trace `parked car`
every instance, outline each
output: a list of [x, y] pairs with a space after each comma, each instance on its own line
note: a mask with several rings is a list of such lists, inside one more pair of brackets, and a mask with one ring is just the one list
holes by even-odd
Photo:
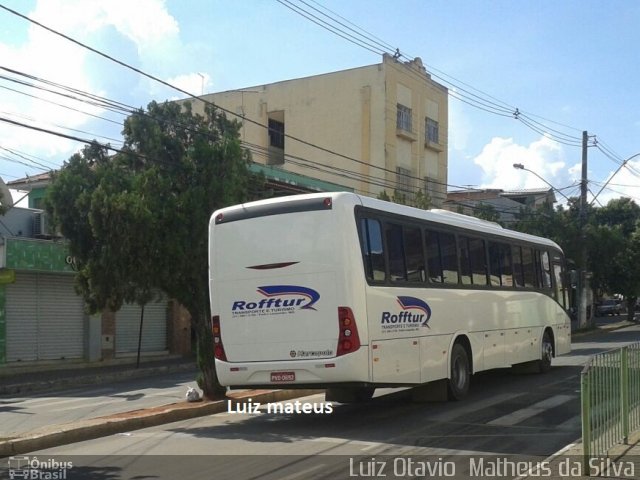
[[596, 316], [613, 315], [619, 315], [622, 311], [622, 307], [619, 301], [612, 299], [605, 300], [596, 307]]

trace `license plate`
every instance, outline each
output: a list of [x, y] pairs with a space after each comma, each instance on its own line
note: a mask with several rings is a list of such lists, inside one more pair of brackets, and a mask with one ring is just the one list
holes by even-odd
[[295, 381], [295, 372], [271, 372], [270, 379], [271, 377], [271, 382], [291, 382]]

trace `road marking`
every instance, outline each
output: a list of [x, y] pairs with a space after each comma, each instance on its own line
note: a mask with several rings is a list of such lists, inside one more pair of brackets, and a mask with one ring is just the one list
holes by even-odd
[[548, 409], [556, 407], [575, 399], [575, 396], [563, 395], [556, 395], [554, 396], [539, 402], [529, 407], [522, 409], [516, 411], [493, 420], [487, 423], [488, 425], [505, 426], [513, 426], [538, 414]]
[[453, 408], [441, 413], [427, 417], [430, 420], [442, 422], [447, 422], [453, 420], [466, 414], [475, 412], [515, 398], [522, 395], [522, 393], [503, 393], [484, 400], [475, 402], [469, 402], [469, 404], [457, 408]]

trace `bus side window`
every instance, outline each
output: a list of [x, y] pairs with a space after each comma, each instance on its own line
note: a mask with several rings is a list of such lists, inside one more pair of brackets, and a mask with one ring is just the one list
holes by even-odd
[[385, 270], [385, 263], [382, 240], [382, 234], [380, 222], [378, 220], [363, 218], [360, 225], [361, 235], [361, 246], [366, 276], [369, 281], [384, 281], [386, 277]]
[[561, 264], [553, 263], [553, 271], [555, 279], [555, 293], [557, 301], [565, 308], [569, 307], [567, 304], [566, 293], [566, 286], [564, 283], [565, 276], [563, 273], [563, 269]]
[[513, 246], [512, 249], [513, 262], [513, 266], [514, 282], [516, 287], [524, 287], [524, 273], [523, 269], [522, 248], [519, 246]]
[[425, 242], [427, 258], [427, 263], [429, 275], [429, 281], [433, 283], [443, 283], [443, 278], [442, 265], [440, 251], [439, 233], [431, 230], [425, 230]]
[[485, 241], [481, 239], [471, 238], [469, 241], [469, 248], [471, 265], [474, 285], [488, 285], [487, 274], [487, 266], [485, 245]]
[[540, 253], [541, 269], [542, 287], [548, 289], [552, 287], [551, 282], [551, 268], [549, 259], [549, 255], [547, 251], [541, 251]]
[[440, 242], [442, 257], [442, 263], [443, 283], [458, 284], [458, 259], [455, 235], [441, 232], [440, 235]]
[[465, 285], [487, 285], [487, 274], [485, 245], [484, 240], [462, 236], [458, 236], [458, 240], [460, 248], [460, 271], [461, 283]]
[[386, 245], [388, 250], [389, 270], [390, 278], [392, 282], [405, 281], [407, 280], [407, 273], [405, 261], [405, 253], [404, 251], [402, 225], [386, 223], [385, 228]]
[[458, 239], [460, 250], [460, 277], [462, 285], [468, 285], [472, 284], [472, 274], [469, 244], [469, 237], [459, 236]]
[[527, 288], [534, 288], [537, 286], [536, 279], [536, 272], [534, 262], [534, 258], [532, 249], [528, 247], [522, 247], [522, 262], [524, 277], [524, 286]]
[[491, 285], [509, 287], [513, 286], [512, 266], [511, 255], [511, 250], [509, 245], [500, 243], [490, 242], [489, 245], [490, 272]]
[[414, 227], [404, 227], [404, 241], [406, 257], [407, 276], [407, 280], [411, 282], [425, 282], [425, 264], [422, 243], [421, 229]]

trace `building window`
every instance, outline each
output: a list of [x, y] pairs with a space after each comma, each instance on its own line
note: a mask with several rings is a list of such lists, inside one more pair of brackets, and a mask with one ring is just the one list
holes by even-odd
[[285, 136], [284, 123], [273, 119], [269, 118], [268, 122], [269, 138], [270, 146], [278, 148], [284, 149]]
[[437, 121], [428, 117], [425, 118], [425, 122], [426, 142], [439, 143], [439, 125]]
[[435, 179], [430, 177], [424, 177], [424, 192], [429, 195], [432, 199], [435, 197], [440, 196], [440, 188], [439, 188], [442, 184]]
[[401, 104], [397, 104], [397, 128], [408, 132], [412, 132], [412, 109]]
[[413, 194], [413, 190], [412, 177], [411, 170], [397, 166], [396, 171], [396, 175], [397, 191], [409, 197]]

